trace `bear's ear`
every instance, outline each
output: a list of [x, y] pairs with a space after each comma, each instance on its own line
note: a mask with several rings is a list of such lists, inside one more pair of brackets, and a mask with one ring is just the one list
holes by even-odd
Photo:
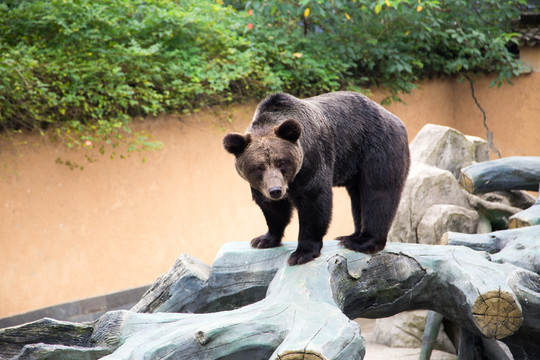
[[279, 137], [294, 143], [300, 138], [302, 132], [302, 128], [301, 124], [297, 121], [292, 119], [288, 119], [282, 123], [274, 129], [275, 134]]
[[245, 136], [241, 134], [237, 133], [230, 133], [225, 136], [223, 140], [223, 146], [228, 152], [237, 156], [243, 152], [251, 140], [251, 138], [249, 134]]

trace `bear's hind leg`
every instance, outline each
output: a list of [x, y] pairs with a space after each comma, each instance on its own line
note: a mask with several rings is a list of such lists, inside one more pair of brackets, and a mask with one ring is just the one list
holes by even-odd
[[374, 254], [384, 249], [386, 243], [386, 239], [381, 240], [374, 237], [366, 233], [360, 233], [359, 235], [356, 234], [352, 234], [348, 236], [343, 236], [339, 238], [340, 242], [340, 245], [350, 250], [367, 254]]
[[254, 189], [252, 189], [253, 200], [259, 205], [264, 215], [268, 228], [268, 232], [251, 240], [251, 246], [255, 248], [270, 248], [279, 246], [281, 242], [286, 227], [290, 222], [292, 214], [292, 206], [288, 199], [276, 201], [267, 200], [261, 193]]
[[349, 195], [351, 202], [351, 207], [355, 229], [355, 231], [350, 235], [337, 237], [336, 240], [345, 241], [349, 239], [353, 239], [358, 237], [361, 232], [362, 226], [361, 206], [360, 195], [360, 191], [359, 184], [356, 182], [353, 183], [348, 185], [347, 184], [346, 189]]
[[384, 249], [387, 240], [387, 236], [394, 218], [400, 198], [401, 192], [401, 188], [380, 188], [376, 189], [368, 186], [362, 186], [359, 190], [362, 214], [361, 225], [361, 231], [357, 227], [355, 232], [351, 235], [339, 238], [341, 245], [351, 250], [361, 252], [368, 254], [374, 254]]

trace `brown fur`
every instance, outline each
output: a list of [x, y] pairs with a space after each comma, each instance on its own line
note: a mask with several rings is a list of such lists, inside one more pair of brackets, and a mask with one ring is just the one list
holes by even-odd
[[410, 161], [406, 128], [399, 119], [379, 105], [362, 95], [350, 92], [337, 92], [301, 100], [284, 93], [271, 95], [259, 104], [251, 124], [244, 135], [236, 133], [228, 134], [223, 141], [225, 149], [236, 156], [236, 167], [238, 172], [250, 185], [253, 198], [264, 214], [268, 227], [268, 232], [251, 240], [252, 247], [263, 248], [279, 246], [286, 227], [291, 220], [293, 208], [297, 209], [299, 224], [298, 246], [289, 259], [289, 264], [294, 265], [310, 261], [319, 255], [331, 219], [332, 207], [332, 186], [344, 186], [350, 194], [355, 230], [352, 234], [338, 238], [344, 247], [366, 253], [376, 253], [384, 248], [388, 231], [394, 218], [408, 170]]
[[[265, 197], [277, 200], [284, 198], [287, 193], [288, 185], [294, 178], [300, 170], [302, 165], [303, 153], [301, 148], [296, 141], [286, 140], [277, 135], [287, 136], [291, 134], [280, 134], [280, 127], [276, 126], [270, 131], [249, 134], [245, 136], [246, 143], [242, 156], [238, 158], [235, 164], [237, 171], [242, 178], [249, 182], [251, 186], [262, 193]], [[272, 197], [269, 192], [269, 189], [279, 187], [283, 190], [280, 197]], [[300, 133], [291, 135], [293, 139], [299, 137]]]

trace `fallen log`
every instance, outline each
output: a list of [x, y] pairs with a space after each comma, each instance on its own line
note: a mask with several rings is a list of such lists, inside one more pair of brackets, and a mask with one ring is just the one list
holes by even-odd
[[516, 189], [532, 191], [538, 190], [538, 184], [540, 181], [540, 157], [514, 156], [495, 160], [477, 163], [461, 169], [460, 185], [470, 193], [475, 194], [504, 190], [512, 190]]
[[[444, 233], [441, 239], [441, 245], [465, 246], [473, 249], [490, 253], [492, 262], [509, 263], [519, 267], [528, 269], [540, 275], [540, 263], [536, 260], [540, 255], [540, 226], [533, 226], [524, 228], [498, 231], [486, 234], [470, 234], [451, 232]], [[473, 357], [474, 350], [480, 348], [486, 358], [497, 360], [508, 360], [507, 356], [495, 340], [482, 337], [472, 334], [467, 330], [462, 329], [460, 347], [460, 358]], [[442, 319], [441, 315], [431, 312], [428, 316], [422, 342], [421, 359], [428, 359], [435, 342], [433, 336], [438, 332]], [[519, 347], [514, 344], [513, 349], [518, 358], [525, 358]], [[531, 284], [531, 286], [540, 289], [540, 284]], [[529, 335], [524, 330], [526, 338]]]
[[[510, 264], [540, 274], [540, 229], [540, 225], [500, 231], [487, 234], [462, 234], [450, 232], [443, 235], [443, 241], [451, 245], [460, 245], [479, 250], [486, 250], [492, 253], [490, 257], [492, 262]], [[540, 292], [540, 277], [534, 276], [525, 278], [509, 277], [508, 282], [515, 293], [519, 294], [520, 302], [524, 316], [524, 322], [518, 332], [503, 340], [507, 345], [516, 359], [535, 359], [540, 353], [540, 345], [538, 352], [530, 352], [522, 348], [537, 342], [538, 336], [537, 332], [540, 325], [540, 313], [537, 305], [532, 304], [539, 299]], [[522, 285], [517, 285], [517, 280]]]
[[508, 227], [511, 228], [515, 228], [526, 227], [534, 225], [540, 225], [540, 188], [538, 197], [536, 201], [532, 206], [527, 209], [517, 213], [513, 215], [509, 218], [509, 222]]
[[454, 232], [447, 232], [441, 236], [441, 245], [459, 245], [468, 247], [475, 250], [484, 251], [493, 254], [502, 250], [511, 242], [523, 240], [527, 240], [533, 243], [536, 242], [540, 243], [540, 225], [516, 229], [502, 230], [484, 234], [469, 234]]
[[483, 199], [492, 203], [502, 203], [514, 207], [518, 208], [522, 210], [526, 209], [533, 205], [536, 201], [536, 197], [533, 196], [528, 192], [524, 190], [510, 190], [506, 191], [496, 191], [478, 195]]
[[464, 234], [449, 232], [443, 235], [442, 241], [451, 245], [463, 245], [478, 250], [484, 250], [493, 254], [490, 257], [492, 262], [513, 264], [518, 267], [540, 274], [540, 243], [540, 225], [529, 227], [499, 231], [487, 234]]
[[[209, 313], [139, 313], [127, 311], [109, 312], [94, 323], [76, 324], [45, 320], [17, 327], [0, 330], [0, 356], [41, 359], [53, 354], [96, 359], [108, 353], [106, 359], [163, 358], [168, 356], [178, 359], [334, 359], [363, 358], [365, 344], [358, 325], [349, 319], [360, 317], [376, 318], [389, 316], [405, 310], [428, 309], [436, 311], [476, 335], [504, 341], [527, 354], [539, 353], [540, 345], [535, 341], [523, 341], [528, 336], [540, 336], [540, 316], [536, 310], [540, 304], [540, 279], [538, 275], [510, 264], [490, 262], [488, 254], [460, 246], [436, 246], [413, 244], [389, 243], [384, 251], [372, 256], [340, 248], [337, 241], [326, 241], [321, 256], [308, 264], [290, 267], [285, 261], [296, 246], [292, 242], [271, 250], [252, 249], [248, 243], [232, 243], [224, 246], [211, 271], [185, 256], [170, 280], [163, 278], [143, 302], [155, 310], [170, 307], [171, 299], [180, 299], [181, 308], [217, 311]], [[245, 305], [243, 300], [234, 299], [233, 292], [250, 294], [253, 303]], [[259, 300], [262, 288], [266, 288], [266, 294]], [[190, 283], [195, 291], [190, 295]]]

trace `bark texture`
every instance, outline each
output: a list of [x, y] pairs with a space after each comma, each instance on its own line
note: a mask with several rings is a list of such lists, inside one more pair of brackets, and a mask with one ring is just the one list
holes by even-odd
[[[365, 352], [365, 344], [358, 324], [350, 320], [359, 317], [386, 317], [405, 310], [420, 309], [434, 310], [474, 334], [491, 339], [500, 339], [521, 355], [540, 353], [540, 347], [534, 339], [540, 337], [540, 276], [501, 258], [496, 263], [488, 253], [461, 246], [438, 246], [415, 244], [389, 243], [383, 252], [370, 256], [340, 248], [336, 241], [326, 241], [321, 256], [308, 264], [289, 267], [286, 260], [297, 244], [287, 243], [278, 248], [263, 250], [251, 248], [248, 243], [231, 243], [224, 246], [211, 268], [186, 255], [180, 258], [171, 271], [158, 280], [133, 310], [109, 312], [96, 322], [79, 324], [65, 323], [47, 319], [17, 327], [0, 330], [0, 357], [23, 359], [57, 359], [64, 358], [99, 359], [157, 359], [168, 358], [183, 359], [362, 359]], [[537, 246], [526, 249], [540, 257]]]

